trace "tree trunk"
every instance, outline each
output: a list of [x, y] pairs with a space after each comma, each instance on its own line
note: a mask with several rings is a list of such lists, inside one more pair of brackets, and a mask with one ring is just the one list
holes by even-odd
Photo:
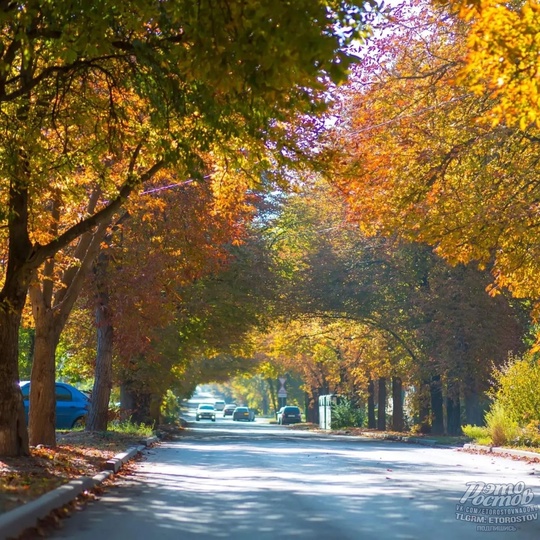
[[124, 420], [129, 420], [138, 424], [149, 424], [152, 422], [151, 407], [151, 396], [150, 392], [137, 387], [130, 381], [124, 381], [121, 386], [121, 413]]
[[95, 374], [90, 409], [86, 423], [85, 431], [106, 431], [108, 423], [108, 414], [110, 397], [112, 386], [113, 344], [114, 331], [111, 322], [111, 317], [110, 308], [108, 304], [108, 295], [102, 293], [101, 298], [101, 303], [96, 307], [95, 314], [97, 330], [97, 344]]
[[318, 425], [320, 420], [319, 413], [319, 401], [318, 401], [320, 389], [318, 388], [312, 388], [311, 398], [306, 399], [307, 403], [306, 412], [306, 421], [313, 423]]
[[29, 414], [29, 440], [31, 445], [36, 446], [42, 444], [52, 447], [56, 447], [56, 403], [55, 380], [55, 353], [59, 339], [59, 334], [55, 328], [55, 319], [51, 314], [43, 313], [39, 317], [35, 317], [36, 329], [34, 359], [32, 367], [29, 401], [30, 405]]
[[444, 424], [443, 401], [443, 397], [441, 379], [440, 375], [436, 375], [432, 377], [430, 386], [431, 404], [432, 419], [431, 430], [432, 433], [438, 435], [444, 434]]
[[266, 379], [269, 387], [270, 395], [272, 403], [274, 409], [274, 413], [278, 411], [277, 402], [277, 394], [273, 378], [272, 379], [271, 377]]
[[373, 429], [377, 427], [375, 412], [375, 395], [374, 397], [375, 392], [373, 380], [370, 379], [368, 383], [368, 397], [367, 401], [368, 411], [368, 428]]
[[121, 421], [125, 421], [130, 419], [132, 415], [135, 408], [135, 396], [130, 385], [128, 381], [124, 381], [120, 386], [120, 412], [119, 416]]
[[149, 392], [137, 391], [135, 394], [135, 401], [134, 399], [135, 407], [131, 417], [131, 421], [137, 424], [149, 424], [151, 421], [151, 395]]
[[392, 425], [392, 429], [399, 432], [403, 431], [404, 427], [403, 397], [402, 392], [402, 382], [401, 378], [397, 377], [392, 377], [392, 398], [393, 404]]
[[465, 419], [466, 424], [480, 426], [485, 426], [485, 421], [484, 417], [487, 407], [487, 400], [482, 400], [479, 395], [476, 389], [465, 389], [465, 393], [464, 397], [465, 401]]
[[19, 387], [18, 358], [18, 335], [23, 302], [19, 310], [9, 308], [10, 303], [4, 295], [0, 302], [0, 433], [0, 457], [13, 457], [29, 455], [29, 443], [22, 395]]
[[461, 411], [460, 400], [459, 395], [455, 396], [449, 395], [448, 394], [446, 403], [447, 413], [447, 434], [456, 436], [462, 434], [461, 423]]
[[430, 385], [429, 380], [423, 380], [420, 386], [417, 387], [418, 399], [418, 430], [420, 433], [427, 434], [431, 432], [430, 405], [431, 398], [430, 391]]
[[[109, 256], [107, 250], [102, 250], [98, 256], [93, 268], [96, 293], [95, 317], [97, 332], [97, 341], [96, 360], [92, 398], [85, 429], [87, 431], [107, 431], [109, 407], [113, 375], [113, 362], [114, 330], [112, 320], [112, 310], [110, 306], [110, 299], [108, 285]], [[108, 244], [112, 240], [109, 234], [106, 239]]]
[[377, 425], [377, 429], [381, 431], [386, 430], [386, 403], [387, 399], [386, 386], [386, 378], [379, 378], [378, 383], [378, 404]]
[[163, 396], [159, 394], [152, 393], [150, 396], [149, 412], [150, 420], [149, 424], [155, 427], [161, 424], [162, 419], [162, 415], [161, 415]]
[[262, 400], [261, 404], [262, 410], [262, 415], [264, 416], [268, 415], [269, 409], [269, 405], [267, 388], [267, 384], [265, 379], [263, 379], [262, 396]]
[[[62, 332], [81, 290], [90, 266], [96, 254], [109, 222], [107, 221], [100, 225], [95, 233], [88, 232], [80, 238], [75, 250], [74, 255], [78, 262], [67, 267], [62, 273], [59, 285], [55, 288], [55, 258], [48, 259], [43, 268], [43, 278], [40, 284], [34, 283], [29, 290], [36, 330], [34, 359], [31, 375], [29, 424], [30, 444], [34, 445], [43, 444], [54, 447], [56, 443], [56, 397], [55, 393], [56, 351]], [[89, 211], [93, 210], [97, 193], [90, 200]], [[59, 219], [59, 210], [53, 209], [55, 224]], [[53, 225], [51, 233], [57, 236], [58, 230]]]
[[462, 435], [461, 424], [461, 414], [460, 391], [460, 382], [455, 378], [449, 378], [446, 390], [446, 402], [447, 428], [446, 430], [448, 435]]

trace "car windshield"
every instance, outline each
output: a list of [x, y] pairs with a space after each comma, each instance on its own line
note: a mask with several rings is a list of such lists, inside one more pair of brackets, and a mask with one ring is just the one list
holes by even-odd
[[245, 412], [249, 410], [245, 407], [238, 407], [237, 406], [236, 411], [243, 412]]
[[201, 405], [200, 404], [199, 409], [204, 410], [212, 410], [215, 408], [211, 405]]
[[295, 414], [299, 414], [300, 412], [299, 408], [297, 407], [285, 407], [284, 412], [289, 414], [293, 413]]

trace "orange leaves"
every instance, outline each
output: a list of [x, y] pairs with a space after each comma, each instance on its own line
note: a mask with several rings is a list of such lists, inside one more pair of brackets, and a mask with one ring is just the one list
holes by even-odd
[[115, 242], [114, 258], [116, 264], [110, 268], [110, 275], [116, 339], [123, 358], [145, 354], [149, 362], [152, 354], [159, 355], [154, 339], [178, 314], [178, 307], [182, 301], [182, 289], [194, 281], [221, 270], [230, 257], [226, 246], [244, 241], [246, 223], [252, 218], [248, 180], [243, 171], [231, 170], [224, 165], [219, 166], [216, 158], [207, 155], [207, 172], [201, 181], [180, 176], [182, 172], [164, 168], [146, 187], [143, 194], [127, 206], [130, 218], [123, 223], [122, 233]]

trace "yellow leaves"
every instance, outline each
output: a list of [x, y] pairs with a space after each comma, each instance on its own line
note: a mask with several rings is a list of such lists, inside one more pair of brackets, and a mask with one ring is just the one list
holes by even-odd
[[540, 96], [539, 90], [540, 78], [540, 8], [537, 0], [527, 0], [520, 9], [499, 0], [484, 0], [477, 6], [462, 7], [461, 16], [472, 23], [467, 44], [469, 50], [466, 65], [462, 72], [462, 79], [478, 94], [487, 94], [494, 98], [495, 102], [489, 114], [493, 126], [503, 122], [509, 125], [517, 125], [524, 131], [531, 123], [539, 126]]
[[[365, 233], [392, 235], [429, 244], [451, 264], [468, 263], [492, 269], [495, 281], [490, 294], [508, 288], [517, 297], [540, 297], [540, 251], [537, 234], [540, 224], [538, 147], [540, 112], [540, 12], [537, 2], [526, 2], [522, 11], [502, 2], [484, 1], [469, 5], [470, 27], [451, 22], [464, 33], [457, 32], [450, 42], [437, 25], [423, 26], [429, 47], [423, 47], [410, 40], [411, 48], [402, 52], [389, 37], [385, 46], [396, 51], [392, 72], [360, 74], [363, 81], [371, 76], [374, 82], [360, 91], [354, 86], [348, 99], [350, 118], [338, 141], [347, 147], [349, 156], [335, 181], [347, 200], [352, 215]], [[468, 38], [467, 64], [462, 69], [463, 41]], [[438, 73], [438, 78], [429, 78], [426, 73]], [[422, 19], [409, 26], [421, 26]]]

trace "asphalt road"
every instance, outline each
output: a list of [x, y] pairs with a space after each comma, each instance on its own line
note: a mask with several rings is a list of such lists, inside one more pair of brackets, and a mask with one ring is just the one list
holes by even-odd
[[162, 443], [134, 466], [134, 472], [117, 486], [109, 489], [102, 498], [65, 521], [64, 526], [53, 538], [85, 540], [134, 539], [168, 540], [213, 539], [251, 540], [266, 539], [354, 540], [383, 539], [471, 539], [524, 540], [540, 538], [540, 519], [536, 505], [540, 505], [540, 465], [498, 457], [470, 454], [452, 449], [433, 449], [409, 444], [307, 433], [262, 423], [241, 423], [219, 418], [217, 422], [193, 422], [189, 431], [179, 441]]

